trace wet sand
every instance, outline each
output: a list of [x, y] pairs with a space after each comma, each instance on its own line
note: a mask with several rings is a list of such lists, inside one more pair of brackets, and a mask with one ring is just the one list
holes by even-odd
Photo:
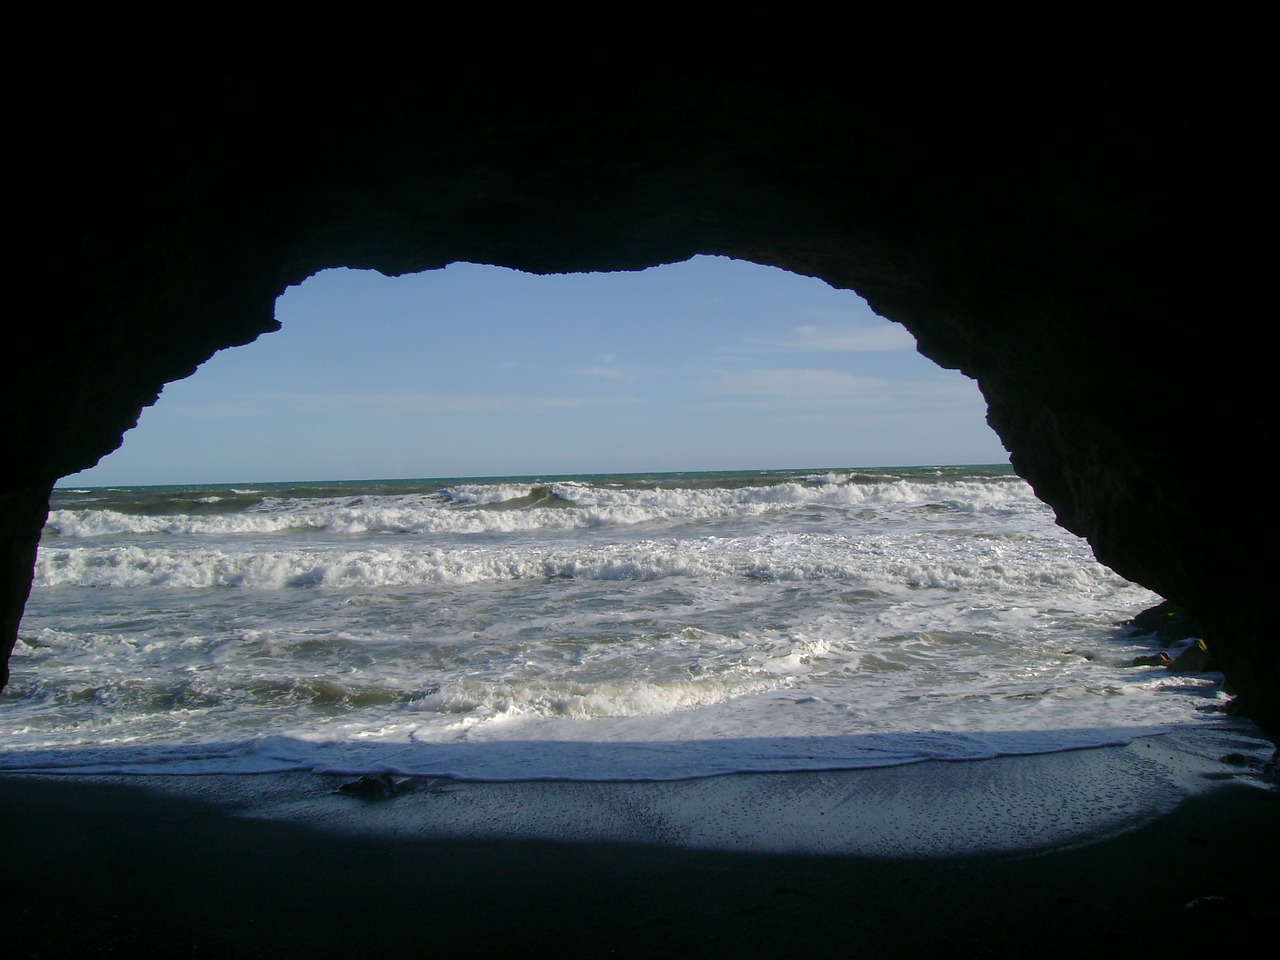
[[190, 777], [0, 777], [0, 820], [5, 862], [0, 889], [0, 938], [9, 957], [927, 957], [1078, 957], [1082, 952], [1171, 957], [1236, 948], [1257, 933], [1273, 939], [1279, 918], [1273, 878], [1280, 859], [1280, 789], [1260, 777], [1261, 742], [1238, 734], [1198, 732], [1138, 740], [1129, 746], [967, 763], [926, 763], [886, 770], [741, 775], [671, 783], [463, 783], [441, 780], [406, 781], [393, 798], [363, 799], [336, 789], [345, 779], [308, 774]]

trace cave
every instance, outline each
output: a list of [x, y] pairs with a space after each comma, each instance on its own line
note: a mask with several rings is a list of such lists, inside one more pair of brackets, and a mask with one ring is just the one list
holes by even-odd
[[1003, 49], [997, 59], [958, 46], [940, 22], [925, 34], [914, 25], [867, 32], [844, 57], [813, 56], [802, 71], [782, 66], [759, 50], [654, 52], [571, 49], [368, 49], [339, 56], [280, 47], [236, 56], [213, 47], [161, 53], [138, 46], [66, 56], [69, 95], [42, 86], [20, 100], [14, 119], [23, 145], [14, 182], [24, 268], [9, 285], [11, 331], [2, 384], [8, 437], [1, 495], [5, 567], [0, 632], [6, 678], [52, 484], [108, 455], [168, 382], [187, 376], [215, 352], [276, 329], [274, 301], [288, 286], [341, 265], [402, 275], [468, 260], [538, 273], [635, 270], [709, 253], [778, 267], [862, 294], [878, 314], [906, 325], [927, 357], [976, 380], [1013, 465], [1067, 529], [1087, 539], [1099, 561], [1197, 616], [1243, 711], [1274, 739], [1280, 735], [1280, 649], [1266, 632], [1259, 581], [1270, 522], [1257, 519], [1254, 490], [1231, 471], [1267, 441], [1264, 354], [1253, 331], [1275, 313], [1273, 195], [1260, 62], [1245, 57], [1209, 78], [1188, 67], [1178, 45], [1095, 50], [1087, 65], [1071, 47]]

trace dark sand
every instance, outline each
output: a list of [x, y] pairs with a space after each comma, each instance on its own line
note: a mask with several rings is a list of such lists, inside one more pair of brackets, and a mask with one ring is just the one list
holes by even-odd
[[5, 957], [872, 957], [963, 957], [1198, 956], [1239, 949], [1259, 935], [1274, 948], [1279, 915], [1275, 882], [1280, 858], [1280, 790], [1259, 777], [1256, 742], [1243, 765], [1218, 760], [1239, 738], [1197, 738], [1191, 751], [1175, 738], [1150, 738], [1127, 747], [959, 764], [928, 763], [894, 770], [739, 776], [660, 784], [474, 784], [420, 780], [402, 795], [374, 802], [334, 792], [341, 779], [305, 774], [227, 777], [0, 777], [0, 819], [5, 863], [0, 891], [0, 949]]

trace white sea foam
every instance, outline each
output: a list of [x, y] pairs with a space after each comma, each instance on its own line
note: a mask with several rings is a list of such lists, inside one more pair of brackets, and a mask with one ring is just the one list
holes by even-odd
[[695, 776], [724, 771], [852, 767], [1083, 747], [1203, 719], [1219, 698], [1212, 680], [1127, 665], [1144, 647], [1113, 626], [1157, 599], [1095, 563], [1086, 545], [1058, 528], [1025, 484], [997, 471], [829, 471], [753, 477], [562, 480], [331, 488], [185, 491], [60, 493], [37, 560], [35, 584], [0, 714], [0, 769], [160, 769], [189, 772], [295, 769], [389, 770], [501, 779]]
[[[828, 483], [817, 485], [795, 482], [727, 489], [621, 488], [565, 483], [532, 486], [528, 484], [462, 485], [434, 494], [307, 499], [266, 499], [241, 513], [154, 515], [99, 509], [52, 509], [46, 527], [47, 537], [84, 538], [156, 534], [207, 536], [278, 533], [305, 529], [343, 533], [500, 533], [574, 529], [675, 520], [686, 522], [729, 517], [749, 519], [767, 512], [810, 507], [852, 508], [856, 507], [928, 505], [962, 514], [1044, 512], [1022, 481], [926, 484], [902, 481], [876, 484]], [[483, 509], [530, 499], [531, 489], [547, 488], [563, 508], [534, 503], [526, 509]], [[197, 502], [214, 503], [220, 498], [204, 497]]]
[[710, 540], [663, 539], [596, 544], [591, 542], [506, 544], [452, 548], [388, 545], [358, 549], [319, 548], [245, 549], [225, 541], [222, 550], [142, 545], [47, 547], [38, 554], [34, 581], [40, 586], [284, 589], [291, 587], [351, 588], [555, 579], [645, 581], [669, 578], [737, 578], [796, 582], [840, 580], [882, 590], [896, 587], [1001, 591], [1040, 585], [1084, 589], [1114, 576], [1091, 561], [1077, 543], [1056, 544], [1052, 551], [1037, 541], [967, 536], [901, 537], [800, 536], [783, 533], [743, 537], [720, 537]]

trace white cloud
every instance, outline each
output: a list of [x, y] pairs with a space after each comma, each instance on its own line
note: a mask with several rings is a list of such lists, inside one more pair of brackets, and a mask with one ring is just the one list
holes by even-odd
[[887, 322], [871, 325], [855, 321], [842, 321], [825, 324], [808, 324], [795, 327], [777, 337], [748, 337], [742, 345], [726, 348], [728, 353], [797, 352], [848, 353], [902, 351], [915, 351], [916, 343], [911, 334], [902, 326]]
[[628, 382], [636, 380], [637, 376], [632, 368], [626, 367], [593, 366], [595, 367], [575, 368], [572, 372], [576, 375], [589, 378], [606, 379], [621, 382]]
[[747, 404], [779, 407], [824, 405], [836, 402], [857, 401], [860, 406], [899, 411], [934, 409], [941, 404], [968, 403], [978, 395], [976, 384], [966, 379], [948, 378], [925, 380], [888, 380], [866, 377], [846, 371], [806, 368], [789, 368], [726, 372], [722, 371], [707, 380], [706, 389], [715, 394], [744, 399]]
[[385, 411], [420, 412], [425, 416], [442, 411], [491, 411], [540, 409], [569, 409], [581, 406], [583, 402], [580, 398], [490, 394], [433, 393], [398, 392], [394, 393], [343, 392], [325, 393], [297, 393], [264, 394], [240, 399], [245, 404], [251, 404], [255, 410], [287, 408], [311, 412], [319, 410], [345, 411], [357, 407]]
[[819, 325], [805, 325], [792, 329], [790, 336], [779, 339], [779, 345], [789, 349], [804, 351], [875, 352], [897, 350], [915, 350], [916, 341], [905, 328], [896, 324], [886, 324], [870, 327], [851, 322], [837, 324]]
[[713, 392], [739, 396], [796, 399], [808, 399], [820, 397], [844, 397], [870, 395], [883, 386], [883, 382], [847, 372], [817, 369], [767, 369], [744, 372], [723, 373], [709, 385]]

